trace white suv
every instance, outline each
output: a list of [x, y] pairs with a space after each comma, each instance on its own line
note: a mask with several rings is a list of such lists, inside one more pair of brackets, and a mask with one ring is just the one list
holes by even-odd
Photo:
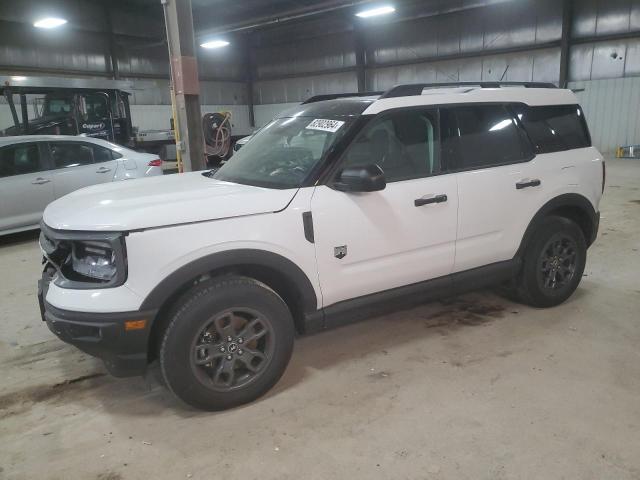
[[311, 99], [265, 127], [221, 169], [147, 180], [104, 185], [78, 191], [52, 203], [45, 212], [40, 243], [46, 259], [39, 295], [43, 316], [52, 331], [62, 339], [103, 360], [114, 375], [140, 374], [151, 360], [158, 359], [167, 385], [182, 400], [201, 409], [223, 409], [256, 399], [276, 384], [289, 362], [295, 334], [321, 330], [396, 306], [495, 284], [509, 283], [521, 301], [537, 307], [550, 307], [565, 301], [580, 284], [588, 248], [596, 237], [599, 221], [598, 207], [604, 184], [604, 164], [601, 154], [592, 147], [584, 116], [573, 93], [546, 85], [460, 84], [456, 86], [404, 85], [380, 95]]

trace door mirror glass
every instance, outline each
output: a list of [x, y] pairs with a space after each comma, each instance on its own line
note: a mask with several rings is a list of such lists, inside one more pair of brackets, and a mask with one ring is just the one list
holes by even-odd
[[338, 175], [337, 180], [333, 185], [336, 190], [347, 192], [371, 192], [384, 190], [386, 186], [386, 182], [383, 170], [378, 165], [373, 164], [365, 166], [351, 167], [346, 168]]

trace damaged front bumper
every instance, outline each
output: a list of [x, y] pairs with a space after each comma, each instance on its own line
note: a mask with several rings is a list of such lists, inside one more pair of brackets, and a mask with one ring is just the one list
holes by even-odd
[[106, 313], [80, 312], [59, 309], [46, 302], [46, 295], [52, 274], [45, 269], [42, 279], [38, 281], [38, 297], [42, 319], [46, 322], [50, 330], [62, 340], [93, 356], [102, 359], [111, 374], [120, 377], [143, 374], [148, 364], [148, 351], [150, 328], [157, 313], [157, 310], [128, 312]]

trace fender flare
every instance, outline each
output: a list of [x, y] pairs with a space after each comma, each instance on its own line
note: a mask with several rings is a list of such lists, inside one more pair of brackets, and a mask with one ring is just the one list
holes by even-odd
[[555, 197], [542, 206], [533, 217], [524, 233], [523, 238], [516, 254], [517, 259], [523, 255], [527, 245], [533, 234], [543, 218], [553, 211], [565, 207], [578, 208], [582, 212], [588, 216], [591, 227], [591, 231], [586, 237], [587, 245], [591, 245], [596, 237], [599, 224], [599, 214], [595, 209], [591, 202], [585, 197], [579, 194], [573, 193], [568, 193]]
[[160, 308], [168, 298], [174, 294], [181, 287], [197, 277], [219, 269], [235, 267], [246, 267], [255, 266], [264, 267], [277, 271], [288, 279], [300, 293], [302, 306], [305, 312], [314, 312], [317, 308], [317, 297], [311, 282], [305, 273], [292, 261], [278, 254], [264, 250], [252, 249], [238, 249], [214, 253], [197, 259], [180, 267], [157, 284], [147, 296], [140, 307], [140, 310]]

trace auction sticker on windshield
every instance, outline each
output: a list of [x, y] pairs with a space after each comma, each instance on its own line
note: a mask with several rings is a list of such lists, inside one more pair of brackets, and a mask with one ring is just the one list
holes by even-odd
[[337, 120], [323, 119], [314, 119], [305, 129], [324, 131], [334, 133], [338, 131], [342, 126], [346, 122]]

